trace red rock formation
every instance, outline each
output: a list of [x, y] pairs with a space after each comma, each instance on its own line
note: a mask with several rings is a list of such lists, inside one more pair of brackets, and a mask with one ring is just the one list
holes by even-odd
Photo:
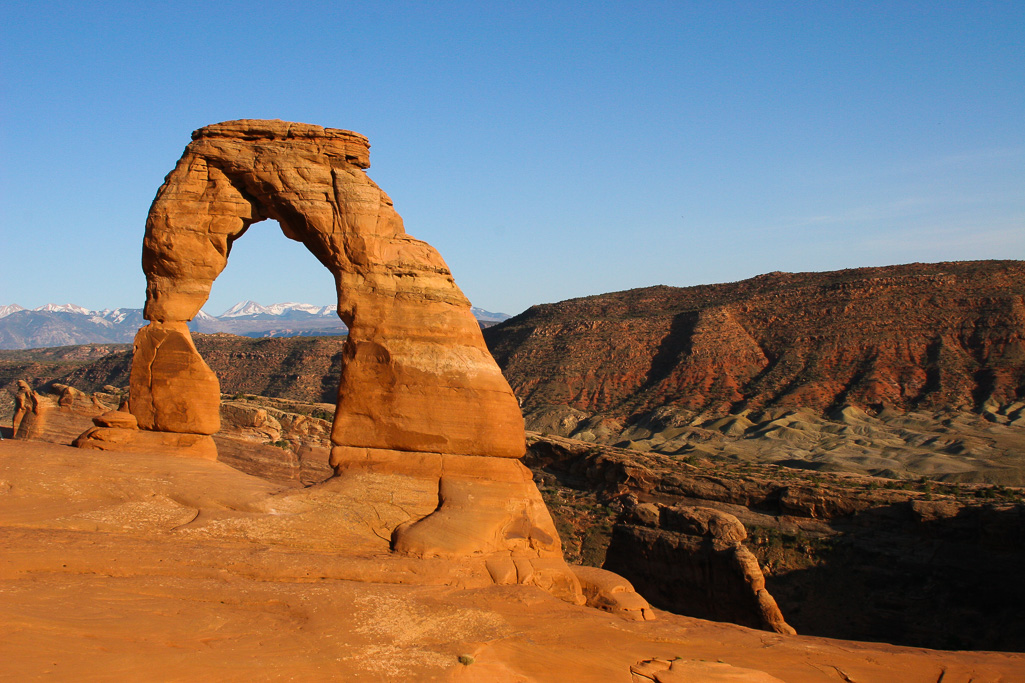
[[338, 314], [348, 328], [331, 439], [330, 462], [338, 476], [355, 481], [367, 476], [399, 489], [412, 488], [436, 496], [434, 510], [386, 525], [395, 551], [416, 557], [478, 558], [496, 583], [536, 584], [572, 602], [583, 602], [579, 582], [563, 561], [559, 537], [528, 470], [517, 460], [525, 453], [523, 422], [516, 399], [486, 347], [470, 307], [438, 252], [407, 234], [390, 198], [366, 175], [370, 147], [365, 137], [348, 131], [280, 121], [239, 120], [198, 129], [174, 170], [167, 176], [150, 209], [143, 246], [143, 267], [148, 281], [144, 317], [151, 322], [135, 338], [129, 406], [141, 430], [96, 427], [75, 442], [84, 447], [123, 449], [151, 448], [154, 437], [181, 453], [214, 448], [210, 435], [219, 430], [219, 387], [216, 377], [198, 353], [186, 325], [207, 301], [212, 283], [225, 266], [232, 245], [255, 221], [276, 219], [286, 237], [303, 243], [336, 278]]
[[135, 339], [131, 380], [131, 409], [138, 421], [139, 427], [145, 430], [192, 434], [212, 435], [220, 430], [219, 410], [220, 390], [217, 377], [203, 360], [192, 341], [190, 333], [184, 322], [154, 322], [140, 329]]
[[[162, 185], [151, 208], [143, 250], [143, 266], [148, 278], [145, 318], [162, 323], [189, 321], [206, 301], [212, 283], [226, 264], [231, 245], [253, 223], [268, 218], [276, 219], [287, 237], [303, 243], [335, 276], [339, 300], [338, 314], [349, 328], [333, 435], [336, 445], [506, 457], [522, 456], [522, 420], [515, 400], [483, 342], [469, 306], [438, 253], [428, 245], [407, 235], [389, 197], [366, 176], [369, 146], [365, 138], [349, 131], [278, 121], [241, 120], [213, 125], [196, 131], [181, 160]], [[148, 402], [148, 387], [133, 380], [133, 401]]]
[[118, 396], [98, 392], [90, 396], [66, 384], [52, 384], [52, 393], [35, 392], [25, 381], [19, 381], [16, 399], [16, 410], [13, 420], [13, 437], [21, 439], [38, 440], [66, 444], [92, 424], [95, 417], [109, 411], [118, 405]]
[[846, 403], [864, 407], [980, 409], [987, 401], [1003, 404], [1025, 396], [1025, 264], [1017, 260], [906, 265], [816, 273], [772, 273], [740, 282], [684, 288], [652, 287], [541, 305], [484, 332], [491, 349], [527, 411], [549, 405], [564, 405], [591, 413], [629, 417], [667, 405], [720, 414], [769, 406], [802, 406], [823, 410]]

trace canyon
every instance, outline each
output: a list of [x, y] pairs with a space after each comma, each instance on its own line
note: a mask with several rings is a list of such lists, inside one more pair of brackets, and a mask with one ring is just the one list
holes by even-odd
[[[656, 607], [684, 615], [777, 630], [756, 604], [760, 584], [779, 606], [778, 618], [802, 634], [945, 649], [1025, 650], [1025, 621], [1017, 608], [1023, 598], [1016, 572], [1023, 558], [1025, 515], [1021, 488], [810, 471], [776, 464], [707, 457], [682, 457], [527, 432], [525, 461], [551, 514], [567, 560], [576, 565], [605, 567], [623, 576]], [[221, 431], [213, 437], [220, 462], [279, 487], [296, 490], [325, 483], [332, 477], [330, 430], [334, 405], [244, 394], [223, 394], [221, 405]], [[114, 387], [90, 395], [63, 384], [34, 397], [40, 418], [23, 427], [25, 437], [65, 445], [91, 426], [93, 419], [120, 405], [127, 393]], [[744, 526], [718, 541], [707, 523], [682, 522], [696, 513], [706, 519], [721, 512]], [[737, 582], [729, 578], [753, 559], [760, 575]], [[716, 523], [720, 529], [734, 529], [729, 521]]]
[[[13, 437], [0, 443], [0, 529], [5, 549], [0, 653], [14, 677], [144, 676], [156, 666], [169, 677], [247, 680], [254, 676], [380, 680], [597, 681], [1014, 680], [1025, 664], [1025, 620], [1022, 616], [1022, 436], [1025, 431], [1025, 322], [1020, 261], [922, 264], [826, 273], [773, 273], [743, 282], [678, 289], [658, 286], [535, 307], [485, 332], [437, 251], [408, 234], [389, 197], [367, 175], [370, 143], [356, 132], [289, 122], [246, 119], [199, 128], [152, 202], [142, 247], [147, 299], [131, 348], [100, 344], [9, 352], [0, 361]], [[252, 340], [221, 334], [193, 336], [193, 326], [236, 240], [265, 218], [277, 221], [285, 237], [303, 243], [334, 276], [346, 337]], [[944, 652], [921, 647], [1005, 652]]]

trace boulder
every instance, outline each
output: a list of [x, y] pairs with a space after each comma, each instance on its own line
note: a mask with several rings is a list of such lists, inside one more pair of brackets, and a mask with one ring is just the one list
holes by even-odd
[[649, 621], [656, 619], [654, 613], [647, 601], [642, 597], [626, 579], [612, 572], [597, 567], [573, 566], [573, 572], [579, 581], [588, 606], [622, 616], [628, 620]]
[[160, 454], [211, 460], [217, 460], [217, 449], [211, 436], [207, 435], [96, 426], [82, 434], [71, 444], [76, 447], [85, 449], [111, 451]]
[[197, 351], [185, 322], [153, 322], [139, 330], [134, 342], [130, 395], [130, 407], [141, 429], [160, 431], [212, 435], [220, 429], [219, 403], [220, 391], [218, 379]]

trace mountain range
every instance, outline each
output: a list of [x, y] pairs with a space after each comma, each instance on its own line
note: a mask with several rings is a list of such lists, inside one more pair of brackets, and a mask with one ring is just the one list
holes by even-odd
[[[0, 349], [28, 349], [82, 344], [131, 342], [139, 328], [146, 324], [141, 309], [121, 308], [93, 311], [74, 304], [50, 304], [28, 310], [17, 304], [0, 305]], [[293, 302], [278, 303], [267, 306], [248, 300], [236, 304], [219, 316], [213, 316], [201, 311], [188, 325], [193, 332], [206, 333], [221, 332], [253, 337], [328, 336], [347, 334], [347, 329], [337, 316], [333, 305], [322, 306]], [[483, 328], [508, 319], [509, 315], [473, 307], [472, 312]]]

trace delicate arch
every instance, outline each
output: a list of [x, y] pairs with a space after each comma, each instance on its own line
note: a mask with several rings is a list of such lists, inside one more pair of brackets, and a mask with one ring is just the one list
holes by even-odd
[[225, 267], [232, 243], [256, 221], [275, 218], [287, 237], [302, 242], [335, 276], [339, 315], [349, 328], [332, 436], [335, 446], [474, 455], [520, 457], [524, 449], [522, 418], [515, 398], [487, 349], [469, 305], [439, 254], [429, 245], [406, 234], [390, 199], [365, 173], [370, 164], [367, 138], [348, 131], [280, 121], [240, 120], [207, 126], [193, 133], [193, 140], [158, 192], [147, 219], [142, 261], [147, 280], [146, 319], [152, 321], [137, 336], [131, 383], [131, 410], [143, 429], [211, 435], [219, 427], [209, 419], [211, 403], [220, 403], [216, 378], [199, 356], [185, 325], [206, 303], [212, 283]]

